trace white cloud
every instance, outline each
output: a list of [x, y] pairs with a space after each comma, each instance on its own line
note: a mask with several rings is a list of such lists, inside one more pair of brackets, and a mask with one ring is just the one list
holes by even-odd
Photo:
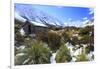
[[72, 21], [72, 18], [68, 18], [68, 21]]
[[83, 20], [87, 20], [89, 18], [85, 17], [84, 16]]
[[88, 19], [82, 21], [83, 27], [88, 26], [90, 26], [94, 24], [95, 23], [93, 23]]
[[88, 18], [87, 20], [86, 20], [81, 23], [85, 24], [89, 22]]
[[86, 17], [84, 17], [82, 23], [84, 25], [90, 22], [90, 20]]
[[89, 9], [90, 12], [89, 13], [90, 15], [94, 13], [94, 9], [92, 8]]

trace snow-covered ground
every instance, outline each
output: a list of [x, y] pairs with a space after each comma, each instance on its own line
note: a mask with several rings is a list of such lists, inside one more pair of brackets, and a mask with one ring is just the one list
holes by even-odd
[[20, 30], [21, 35], [25, 35], [25, 32], [22, 27]]
[[[83, 44], [83, 47], [79, 48], [75, 50], [73, 50], [74, 46], [72, 44], [68, 43], [64, 44], [67, 46], [65, 47], [69, 47], [67, 48], [71, 50], [70, 51], [72, 58], [72, 62], [75, 62], [76, 60], [76, 58], [72, 56], [77, 56], [80, 55], [83, 51], [85, 54], [85, 47], [88, 46]], [[90, 53], [86, 55], [89, 60], [92, 61], [93, 60], [92, 57], [94, 54], [94, 52], [90, 52]], [[79, 45], [78, 45], [75, 47], [79, 47]]]
[[52, 55], [50, 59], [51, 63], [52, 65], [52, 63], [56, 63], [56, 62], [55, 58], [57, 53], [52, 53]]
[[91, 62], [93, 59], [94, 58], [92, 58], [94, 54], [94, 52], [90, 52], [87, 56]]
[[74, 51], [73, 50], [74, 46], [73, 48], [73, 45], [68, 42], [64, 45], [67, 45], [65, 46], [69, 48], [67, 49], [70, 49], [71, 56], [73, 56]]

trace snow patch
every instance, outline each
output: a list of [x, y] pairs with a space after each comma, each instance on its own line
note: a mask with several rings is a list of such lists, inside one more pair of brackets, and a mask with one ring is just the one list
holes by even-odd
[[56, 62], [55, 58], [57, 53], [52, 53], [52, 55], [50, 59], [51, 63], [52, 65], [52, 63], [56, 63]]
[[23, 27], [20, 31], [20, 32], [22, 36], [25, 35], [25, 30], [24, 32]]

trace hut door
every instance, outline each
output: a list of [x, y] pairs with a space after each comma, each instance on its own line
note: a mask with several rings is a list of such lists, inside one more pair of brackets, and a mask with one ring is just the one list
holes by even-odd
[[32, 25], [28, 25], [28, 30], [30, 35], [32, 33], [31, 26]]

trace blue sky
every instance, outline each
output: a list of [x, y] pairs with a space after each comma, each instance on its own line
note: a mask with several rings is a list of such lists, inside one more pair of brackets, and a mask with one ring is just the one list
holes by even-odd
[[[32, 7], [37, 9], [45, 13], [50, 15], [51, 16], [55, 17], [56, 18], [66, 25], [71, 25], [71, 26], [75, 25], [79, 25], [80, 26], [84, 23], [89, 21], [94, 18], [94, 12], [93, 8], [80, 7], [76, 7], [64, 6], [56, 6], [42, 5], [30, 4], [32, 5], [25, 4], [23, 5], [28, 5], [26, 6], [30, 8], [31, 7]], [[17, 5], [18, 7], [18, 4], [14, 4]]]

